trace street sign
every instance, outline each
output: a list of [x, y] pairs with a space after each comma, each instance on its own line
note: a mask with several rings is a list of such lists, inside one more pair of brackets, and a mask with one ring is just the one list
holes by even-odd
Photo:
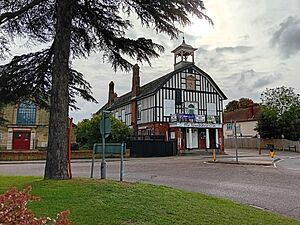
[[107, 166], [105, 158], [105, 137], [106, 139], [109, 135], [111, 131], [111, 122], [109, 116], [109, 112], [105, 111], [102, 111], [103, 115], [101, 120], [100, 123], [100, 131], [102, 138], [102, 158], [100, 167], [101, 173], [101, 179], [106, 179], [106, 170]]
[[109, 113], [105, 112], [103, 112], [103, 116], [100, 122], [100, 131], [101, 135], [105, 137], [106, 138], [110, 135], [111, 131], [111, 121], [109, 117]]

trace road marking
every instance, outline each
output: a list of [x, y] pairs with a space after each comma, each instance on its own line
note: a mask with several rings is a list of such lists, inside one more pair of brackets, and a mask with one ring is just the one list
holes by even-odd
[[262, 210], [266, 210], [264, 208], [254, 205], [248, 205], [250, 206], [257, 209]]
[[272, 161], [272, 164], [275, 169], [276, 167], [277, 169], [277, 167], [276, 163], [284, 160], [285, 159], [282, 159], [278, 157], [276, 158]]

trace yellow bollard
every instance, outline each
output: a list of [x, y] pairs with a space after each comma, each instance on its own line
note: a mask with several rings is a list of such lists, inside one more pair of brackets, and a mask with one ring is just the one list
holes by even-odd
[[276, 153], [274, 149], [272, 156], [273, 159], [276, 155]]
[[213, 160], [216, 161], [216, 150], [214, 148], [213, 153]]
[[269, 153], [271, 158], [274, 158], [276, 155], [275, 150], [272, 150], [271, 152], [271, 149]]

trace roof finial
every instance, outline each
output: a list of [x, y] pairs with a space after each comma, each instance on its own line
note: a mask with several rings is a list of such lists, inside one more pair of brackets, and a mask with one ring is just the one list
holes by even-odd
[[185, 44], [185, 40], [184, 33], [183, 31], [183, 40], [182, 44]]

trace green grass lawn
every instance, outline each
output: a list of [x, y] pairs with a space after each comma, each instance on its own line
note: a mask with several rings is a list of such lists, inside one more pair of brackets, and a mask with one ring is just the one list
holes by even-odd
[[33, 189], [33, 194], [42, 198], [40, 202], [30, 202], [29, 207], [37, 216], [46, 216], [55, 217], [58, 212], [68, 209], [71, 213], [70, 218], [75, 224], [82, 225], [90, 224], [121, 225], [138, 225], [136, 224], [150, 225], [154, 224], [161, 225], [171, 225], [224, 224], [237, 225], [246, 224], [260, 224], [265, 225], [270, 224], [275, 225], [300, 224], [300, 222], [296, 220], [260, 210], [230, 201], [200, 194], [183, 191], [167, 187], [136, 183], [122, 183], [114, 181], [107, 181], [87, 179], [76, 179], [65, 181], [45, 181], [40, 178], [34, 177], [12, 177], [0, 176], [0, 193], [2, 193], [10, 187], [15, 186], [22, 188], [31, 185]]

